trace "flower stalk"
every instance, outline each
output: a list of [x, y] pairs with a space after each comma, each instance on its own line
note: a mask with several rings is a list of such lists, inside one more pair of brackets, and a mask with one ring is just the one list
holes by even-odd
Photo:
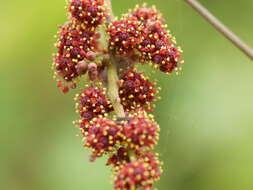
[[[122, 105], [121, 104], [119, 94], [119, 90], [118, 83], [119, 79], [117, 71], [117, 65], [118, 65], [114, 55], [113, 51], [109, 51], [110, 58], [110, 62], [107, 68], [108, 78], [108, 96], [111, 101], [117, 117], [121, 117], [124, 118], [125, 116], [124, 110]], [[111, 0], [106, 0], [106, 3], [108, 7], [108, 10], [109, 14], [107, 18], [107, 24], [110, 24], [114, 19], [114, 13], [113, 13]]]
[[125, 117], [125, 115], [123, 107], [121, 104], [119, 94], [119, 88], [118, 86], [119, 82], [119, 78], [117, 72], [117, 63], [115, 60], [113, 55], [110, 55], [110, 63], [109, 63], [107, 68], [108, 76], [108, 96], [111, 101], [113, 107], [118, 118], [119, 117]]
[[[119, 95], [119, 83], [118, 70], [117, 65], [119, 65], [119, 63], [117, 63], [117, 61], [113, 52], [114, 51], [109, 51], [110, 59], [110, 63], [107, 68], [108, 78], [108, 96], [112, 103], [112, 105], [118, 118], [123, 118], [126, 116], [124, 110], [123, 105], [122, 107]], [[112, 8], [111, 0], [106, 0], [108, 5], [109, 12], [110, 12], [109, 20], [111, 23], [114, 19], [114, 14]], [[130, 159], [131, 160], [137, 159], [136, 158], [136, 153], [130, 150], [127, 152]], [[134, 189], [137, 190], [137, 189], [138, 188]]]

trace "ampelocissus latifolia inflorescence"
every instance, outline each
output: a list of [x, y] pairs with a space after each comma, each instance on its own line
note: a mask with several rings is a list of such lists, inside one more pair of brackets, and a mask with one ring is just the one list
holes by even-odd
[[138, 65], [147, 63], [166, 74], [181, 71], [181, 49], [176, 46], [176, 40], [167, 29], [161, 14], [154, 6], [150, 8], [145, 4], [138, 6], [118, 19], [113, 16], [110, 0], [70, 0], [67, 5], [68, 15], [68, 21], [63, 25], [59, 27], [58, 40], [56, 44], [57, 52], [54, 56], [53, 68], [55, 72], [54, 76], [57, 81], [57, 85], [65, 94], [71, 89], [80, 88], [81, 92], [75, 96], [76, 110], [80, 117], [75, 123], [80, 129], [80, 133], [83, 137], [84, 147], [91, 149], [90, 161], [95, 161], [97, 157], [108, 156], [107, 166], [111, 166], [114, 179], [114, 189], [119, 190], [133, 190], [138, 189], [151, 190], [155, 181], [159, 180], [162, 173], [161, 163], [158, 159], [158, 155], [151, 152], [158, 141], [160, 128], [151, 113], [153, 109], [152, 104], [158, 95], [159, 88], [145, 76], [143, 71], [138, 71]]

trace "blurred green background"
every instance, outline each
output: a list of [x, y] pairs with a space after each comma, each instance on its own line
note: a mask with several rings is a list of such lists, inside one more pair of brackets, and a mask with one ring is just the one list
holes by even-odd
[[[161, 95], [162, 99], [158, 101], [155, 115], [162, 128], [160, 141], [157, 151], [161, 153], [161, 158], [164, 162], [164, 174], [157, 186], [160, 190], [253, 190], [253, 182], [253, 63], [229, 42], [217, 32], [182, 0], [148, 0], [148, 4], [156, 4], [165, 16], [169, 27], [184, 51], [185, 65], [181, 76], [172, 76], [168, 77], [157, 72], [156, 76], [162, 89]], [[8, 1], [0, 0], [0, 119], [1, 123], [0, 132], [0, 189], [11, 190], [71, 190], [112, 190], [110, 171], [104, 165], [105, 160], [101, 159], [94, 163], [88, 163], [88, 151], [82, 149], [80, 138], [75, 136], [79, 131], [70, 123], [78, 117], [74, 111], [73, 93], [64, 96], [55, 86], [51, 69], [51, 54], [54, 50], [53, 45], [55, 41], [53, 37], [57, 30], [56, 26], [65, 22], [66, 18], [65, 0], [16, 0]], [[243, 39], [253, 46], [253, 0], [200, 0], [204, 5]], [[115, 14], [120, 15], [136, 4], [145, 2], [140, 0], [112, 0]]]

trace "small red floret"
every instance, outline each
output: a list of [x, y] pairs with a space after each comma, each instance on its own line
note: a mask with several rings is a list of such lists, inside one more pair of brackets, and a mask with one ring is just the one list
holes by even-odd
[[56, 85], [57, 85], [58, 88], [62, 87], [63, 84], [62, 81], [57, 81]]
[[64, 94], [68, 93], [69, 91], [69, 87], [67, 86], [63, 86], [65, 87], [61, 87], [63, 88], [61, 89]]

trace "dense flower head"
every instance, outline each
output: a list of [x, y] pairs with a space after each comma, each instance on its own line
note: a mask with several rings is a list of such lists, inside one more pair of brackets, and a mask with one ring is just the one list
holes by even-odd
[[159, 132], [160, 128], [158, 124], [154, 121], [152, 115], [150, 114], [148, 115], [145, 111], [141, 110], [137, 110], [133, 114], [129, 114], [129, 120], [125, 122], [124, 121], [123, 130], [124, 140], [127, 147], [133, 150], [138, 151], [143, 151], [152, 149], [155, 144], [156, 146], [159, 136]]
[[157, 179], [159, 179], [163, 171], [162, 169], [162, 165], [163, 163], [159, 161], [158, 156], [160, 155], [156, 154], [153, 153], [149, 151], [147, 152], [143, 155], [139, 156], [147, 163], [148, 163], [151, 169], [151, 174], [152, 178]]
[[107, 99], [105, 89], [96, 87], [97, 86], [90, 86], [84, 90], [79, 94], [77, 94], [75, 99], [77, 100], [76, 108], [81, 117], [84, 121], [81, 123], [85, 123], [85, 121], [89, 121], [96, 117], [103, 116], [114, 110], [109, 100]]
[[[144, 63], [146, 62], [150, 62], [154, 64], [154, 66], [159, 68], [162, 72], [167, 73], [167, 74], [172, 72], [178, 68], [179, 66], [180, 50], [181, 52], [180, 48], [177, 48], [173, 42], [175, 42], [175, 40], [169, 33], [165, 28], [165, 27], [158, 22], [153, 22], [155, 23], [150, 23], [150, 26], [146, 28], [145, 32], [145, 36], [142, 41], [138, 46], [137, 48], [141, 53], [141, 57], [140, 61]], [[173, 38], [170, 40], [168, 39]]]
[[104, 0], [70, 0], [69, 7], [69, 11], [72, 19], [82, 24], [87, 28], [89, 29], [93, 29], [104, 23], [107, 15], [107, 10], [105, 7], [105, 5]]
[[130, 68], [129, 70], [124, 73], [120, 79], [119, 88], [119, 95], [121, 99], [121, 102], [124, 107], [125, 110], [128, 111], [135, 110], [136, 108], [143, 107], [150, 107], [150, 103], [153, 102], [158, 91], [159, 90], [155, 87], [155, 83], [150, 82], [143, 74], [143, 72], [137, 72], [135, 68]]
[[144, 62], [150, 61], [156, 65], [154, 66], [159, 68], [162, 72], [169, 73], [173, 71], [178, 67], [180, 55], [180, 48], [175, 47], [176, 41], [175, 39], [169, 32], [166, 28], [166, 26], [160, 12], [153, 8], [147, 8], [145, 4], [142, 8], [138, 7], [131, 13], [126, 16], [127, 18], [132, 19], [136, 19], [140, 20], [143, 24], [145, 29], [143, 32], [142, 40], [140, 44], [139, 44], [137, 48], [141, 53], [141, 61]]
[[101, 117], [97, 117], [99, 118], [95, 118], [91, 121], [89, 123], [88, 131], [83, 135], [85, 135], [84, 142], [85, 140], [85, 144], [84, 146], [88, 148], [91, 148], [93, 151], [92, 155], [95, 157], [99, 157], [103, 155], [105, 153], [111, 152], [115, 150], [115, 145], [120, 143], [122, 139], [121, 130], [122, 132], [122, 126], [118, 125], [112, 120]]
[[121, 55], [125, 55], [130, 56], [133, 52], [135, 47], [139, 44], [141, 40], [140, 38], [143, 27], [141, 24], [141, 22], [136, 19], [129, 20], [127, 19], [123, 19], [114, 22], [110, 24], [108, 28], [108, 32], [110, 37], [109, 41], [109, 45], [111, 49], [115, 49], [116, 53]]
[[95, 51], [98, 47], [98, 38], [100, 37], [97, 33], [85, 29], [79, 25], [77, 25], [72, 22], [69, 22], [64, 25], [60, 27], [58, 43], [56, 45], [58, 51], [54, 59], [55, 64], [54, 67], [57, 75], [62, 77], [64, 80], [68, 82], [79, 76], [80, 74], [77, 69], [79, 63], [80, 65], [84, 59], [88, 58], [89, 52]]
[[145, 190], [151, 190], [154, 183], [156, 181], [160, 178], [162, 171], [159, 160], [151, 153], [148, 153], [148, 154], [131, 161], [128, 163], [121, 166], [120, 167], [116, 173], [114, 184], [116, 190], [128, 190], [137, 189], [141, 187]]
[[140, 62], [145, 63], [149, 62], [153, 64], [155, 68], [159, 68], [163, 72], [168, 74], [176, 70], [180, 69], [180, 63], [183, 63], [180, 59], [181, 55], [181, 49], [176, 46], [176, 41], [175, 39], [166, 28], [167, 27], [164, 23], [161, 13], [154, 8], [148, 8], [144, 5], [143, 7], [138, 7], [133, 11], [127, 14], [120, 20], [113, 22], [110, 26], [108, 30], [110, 37], [109, 44], [111, 49], [115, 49], [117, 54], [124, 55], [130, 55], [134, 52], [139, 58]]

